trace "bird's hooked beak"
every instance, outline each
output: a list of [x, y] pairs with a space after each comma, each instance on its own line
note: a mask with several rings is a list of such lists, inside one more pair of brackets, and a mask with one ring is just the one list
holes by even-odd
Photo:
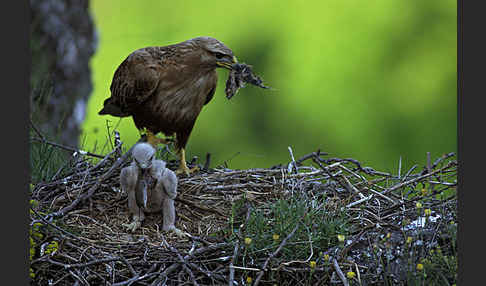
[[216, 63], [218, 66], [231, 70], [233, 64], [237, 63], [237, 59], [234, 55], [233, 58], [231, 60], [227, 58], [226, 57], [219, 60]]

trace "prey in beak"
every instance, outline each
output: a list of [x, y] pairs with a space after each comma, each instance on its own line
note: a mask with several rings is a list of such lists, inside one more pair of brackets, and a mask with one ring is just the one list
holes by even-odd
[[148, 195], [148, 191], [149, 189], [153, 189], [154, 186], [153, 186], [156, 182], [155, 178], [152, 177], [151, 172], [151, 164], [141, 164], [140, 169], [142, 193], [142, 200], [144, 208], [147, 209]]
[[249, 83], [253, 85], [257, 86], [261, 88], [268, 89], [269, 87], [264, 85], [262, 79], [258, 76], [254, 74], [252, 70], [252, 66], [244, 63], [235, 63], [231, 65], [229, 76], [226, 83], [225, 93], [227, 98], [230, 99], [234, 96], [239, 89], [245, 87], [246, 83]]
[[232, 58], [226, 57], [222, 57], [222, 58], [217, 60], [216, 63], [219, 66], [228, 69], [228, 70], [232, 70], [233, 69], [233, 65], [237, 63], [238, 62], [236, 57], [234, 55]]

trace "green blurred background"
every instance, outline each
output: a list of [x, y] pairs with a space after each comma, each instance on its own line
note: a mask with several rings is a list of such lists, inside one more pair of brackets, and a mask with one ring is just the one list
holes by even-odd
[[187, 157], [198, 156], [203, 161], [207, 152], [212, 154], [212, 168], [226, 161], [230, 168], [270, 167], [291, 160], [287, 147], [291, 146], [296, 158], [319, 149], [335, 157], [351, 157], [378, 170], [396, 172], [400, 155], [404, 169], [415, 164], [425, 165], [426, 152], [431, 152], [432, 159], [457, 149], [457, 111], [456, 56], [457, 30], [456, 1], [449, 0], [405, 1], [376, 0], [356, 1], [150, 1], [95, 0], [90, 4], [99, 34], [99, 45], [91, 64], [93, 74], [94, 90], [89, 102], [81, 143], [89, 151], [106, 152], [107, 126], [118, 129], [127, 148], [140, 137], [131, 119], [97, 115], [109, 93], [109, 89], [115, 69], [133, 50], [147, 46], [172, 44], [198, 36], [213, 36], [229, 46], [240, 61], [253, 65], [255, 72], [274, 90], [265, 90], [252, 86], [243, 88], [230, 101], [224, 97], [224, 85], [228, 75], [227, 70], [220, 70], [218, 87], [214, 98], [201, 112], [187, 145]]

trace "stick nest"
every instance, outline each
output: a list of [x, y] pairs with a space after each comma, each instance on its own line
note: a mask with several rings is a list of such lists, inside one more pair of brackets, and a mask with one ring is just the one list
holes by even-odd
[[[119, 180], [120, 169], [129, 163], [129, 157], [117, 150], [94, 165], [88, 155], [82, 155], [70, 172], [49, 182], [37, 183], [31, 191], [31, 225], [41, 234], [35, 241], [35, 254], [30, 262], [34, 273], [33, 284], [84, 285], [180, 285], [184, 284], [203, 285], [245, 285], [247, 277], [253, 277], [254, 284], [265, 283], [294, 284], [310, 277], [314, 283], [346, 282], [347, 277], [340, 275], [351, 269], [358, 272], [361, 281], [381, 281], [384, 269], [364, 258], [376, 245], [385, 249], [382, 238], [391, 233], [390, 243], [401, 245], [405, 243], [403, 220], [412, 222], [418, 219], [416, 202], [428, 198], [423, 207], [431, 209], [434, 214], [440, 214], [439, 222], [423, 228], [412, 228], [406, 233], [415, 238], [420, 234], [423, 241], [437, 241], [441, 236], [441, 229], [455, 218], [455, 197], [446, 200], [434, 198], [448, 189], [454, 189], [457, 164], [453, 153], [446, 154], [419, 171], [417, 166], [395, 175], [365, 167], [353, 159], [330, 158], [320, 151], [310, 153], [297, 160], [292, 157], [290, 163], [265, 169], [234, 170], [225, 168], [206, 169], [190, 176], [179, 178], [178, 195], [175, 201], [177, 217], [176, 226], [191, 235], [184, 239], [161, 231], [162, 214], [148, 214], [140, 229], [130, 234], [121, 225], [130, 222], [127, 205], [127, 195], [120, 191]], [[291, 198], [299, 194], [307, 196], [310, 210], [324, 202], [328, 208], [343, 209], [353, 225], [343, 245], [335, 245], [325, 249], [316, 249], [310, 244], [311, 257], [294, 257], [293, 261], [279, 253], [288, 240], [269, 250], [256, 251], [257, 258], [242, 267], [241, 260], [245, 248], [244, 231], [252, 210], [266, 207], [273, 202]], [[427, 194], [413, 196], [409, 195], [423, 184], [431, 186]], [[238, 219], [241, 233], [236, 235], [230, 231], [229, 222]], [[321, 262], [323, 253], [331, 256], [327, 269]], [[397, 266], [394, 274], [399, 280], [404, 270]], [[53, 250], [46, 251], [53, 240], [59, 245]], [[245, 203], [242, 209], [234, 209], [236, 201]], [[309, 262], [318, 260], [317, 268], [309, 268]], [[168, 167], [175, 169], [178, 162], [168, 161]], [[310, 206], [312, 200], [322, 200], [316, 205]], [[297, 228], [286, 239], [291, 239]]]

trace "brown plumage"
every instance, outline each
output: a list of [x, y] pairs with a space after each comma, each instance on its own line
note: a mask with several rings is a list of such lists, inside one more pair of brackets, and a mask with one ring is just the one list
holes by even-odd
[[181, 161], [178, 172], [190, 173], [185, 161], [185, 147], [198, 115], [205, 104], [209, 103], [215, 92], [218, 77], [215, 68], [222, 67], [228, 69], [237, 61], [232, 51], [221, 42], [211, 37], [198, 37], [177, 44], [161, 47], [146, 47], [132, 52], [120, 65], [115, 72], [110, 89], [111, 97], [105, 100], [103, 109], [98, 114], [108, 114], [119, 117], [125, 117], [132, 116], [136, 127], [140, 130], [146, 129], [149, 142], [154, 145], [158, 142], [167, 143], [162, 139], [155, 138], [155, 134], [161, 132], [168, 136], [176, 135], [176, 147], [179, 151]]

